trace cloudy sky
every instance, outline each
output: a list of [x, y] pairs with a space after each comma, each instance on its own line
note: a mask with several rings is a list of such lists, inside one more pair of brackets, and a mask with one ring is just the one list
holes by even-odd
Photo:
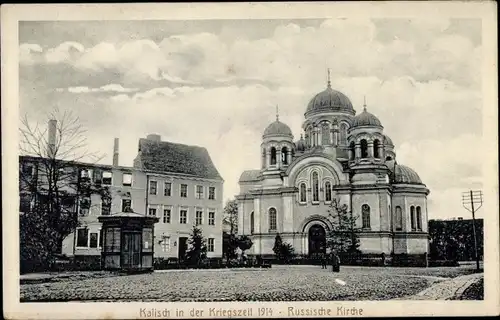
[[429, 218], [445, 218], [470, 215], [461, 206], [461, 191], [481, 187], [482, 173], [476, 157], [482, 153], [481, 36], [481, 20], [431, 20], [385, 19], [363, 20], [336, 19], [332, 20], [225, 20], [167, 21], [47, 22], [22, 22], [19, 26], [20, 57], [20, 113], [27, 113], [32, 121], [45, 121], [45, 114], [55, 107], [70, 109], [79, 116], [89, 131], [90, 149], [106, 153], [103, 163], [111, 163], [113, 138], [120, 137], [120, 165], [131, 165], [136, 154], [138, 139], [150, 133], [160, 134], [164, 140], [207, 147], [225, 182], [225, 199], [231, 198], [239, 192], [237, 181], [242, 170], [258, 168], [261, 136], [266, 126], [275, 119], [275, 104], [280, 106], [280, 119], [291, 127], [296, 139], [300, 137], [304, 111], [311, 97], [325, 88], [327, 67], [331, 69], [333, 87], [347, 95], [359, 113], [365, 94], [369, 111], [377, 115], [395, 144], [398, 162], [414, 168], [430, 189]]

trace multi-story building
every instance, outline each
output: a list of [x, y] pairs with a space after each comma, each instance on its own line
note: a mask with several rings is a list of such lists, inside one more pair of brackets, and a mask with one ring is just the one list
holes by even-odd
[[[66, 174], [59, 179], [65, 199], [62, 203], [72, 210], [79, 223], [75, 231], [65, 238], [62, 245], [62, 253], [68, 256], [100, 256], [102, 244], [101, 224], [97, 217], [131, 210], [135, 212], [157, 216], [161, 220], [155, 225], [154, 238], [154, 249], [155, 257], [182, 257], [187, 249], [187, 240], [194, 224], [201, 228], [206, 239], [209, 257], [222, 257], [222, 216], [223, 212], [222, 195], [223, 181], [205, 148], [178, 144], [162, 141], [158, 135], [150, 135], [145, 139], [140, 139], [138, 153], [133, 167], [119, 166], [118, 161], [119, 154], [118, 139], [115, 139], [113, 165], [94, 164], [78, 162], [67, 162], [61, 167]], [[43, 193], [44, 186], [48, 184], [43, 169], [44, 158], [24, 156], [20, 156], [20, 210], [22, 214], [29, 213], [35, 202]], [[82, 186], [87, 186], [84, 191]]]
[[191, 146], [162, 141], [159, 135], [150, 135], [145, 139], [140, 139], [138, 154], [134, 162], [134, 169], [143, 171], [146, 176], [147, 190], [146, 200], [148, 204], [146, 214], [155, 215], [161, 219], [155, 226], [155, 256], [167, 258], [184, 256], [186, 246], [193, 224], [199, 226], [202, 230], [207, 242], [208, 257], [222, 257], [222, 250], [223, 180], [214, 166], [206, 149], [201, 147]]

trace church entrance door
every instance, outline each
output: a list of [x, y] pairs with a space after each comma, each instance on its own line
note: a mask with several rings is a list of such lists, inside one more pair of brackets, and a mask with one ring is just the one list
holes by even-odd
[[319, 259], [322, 255], [326, 254], [326, 233], [324, 227], [318, 224], [314, 224], [316, 225], [311, 226], [309, 230], [308, 240], [309, 244], [308, 248], [309, 250], [309, 257], [313, 259]]

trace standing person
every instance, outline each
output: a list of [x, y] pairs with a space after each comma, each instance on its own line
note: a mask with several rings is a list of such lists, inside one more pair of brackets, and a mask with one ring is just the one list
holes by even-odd
[[331, 257], [332, 263], [332, 272], [339, 272], [340, 270], [340, 259], [337, 253], [338, 252], [332, 252], [332, 259]]
[[327, 258], [326, 253], [324, 253], [321, 255], [321, 259], [322, 269], [327, 269]]

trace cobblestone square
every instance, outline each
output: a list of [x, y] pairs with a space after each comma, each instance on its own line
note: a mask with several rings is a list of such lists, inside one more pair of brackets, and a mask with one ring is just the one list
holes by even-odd
[[473, 273], [472, 267], [468, 266], [456, 268], [406, 268], [342, 267], [340, 273], [334, 273], [329, 269], [325, 270], [318, 266], [274, 266], [269, 269], [182, 270], [157, 271], [151, 274], [103, 277], [100, 273], [98, 277], [74, 280], [70, 277], [54, 282], [21, 285], [21, 302], [34, 301], [185, 301], [290, 301], [367, 300], [377, 300], [400, 299], [415, 295], [436, 283], [459, 276]]

